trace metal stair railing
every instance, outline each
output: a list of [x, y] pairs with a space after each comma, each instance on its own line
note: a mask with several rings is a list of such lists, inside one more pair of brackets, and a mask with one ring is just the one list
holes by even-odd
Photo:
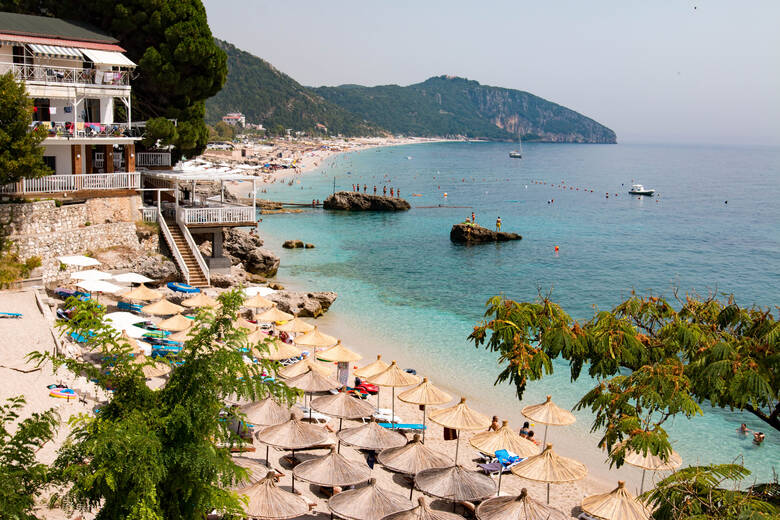
[[184, 208], [178, 207], [176, 214], [176, 221], [198, 265], [206, 280], [207, 285], [210, 285], [210, 271], [202, 255], [184, 221]]
[[166, 222], [161, 212], [158, 209], [158, 222], [162, 231], [166, 241], [168, 244], [170, 249], [186, 283], [190, 284], [190, 272], [174, 240]]

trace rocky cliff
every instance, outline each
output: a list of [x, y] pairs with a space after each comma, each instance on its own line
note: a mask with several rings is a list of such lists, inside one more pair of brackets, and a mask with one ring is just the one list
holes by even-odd
[[347, 192], [344, 191], [333, 194], [323, 201], [323, 208], [330, 210], [363, 211], [405, 211], [411, 208], [410, 204], [404, 199], [387, 197], [356, 192]]
[[461, 223], [453, 226], [451, 230], [450, 237], [451, 241], [455, 243], [476, 244], [480, 243], [510, 241], [523, 239], [521, 235], [514, 233], [493, 231], [478, 225], [467, 223]]

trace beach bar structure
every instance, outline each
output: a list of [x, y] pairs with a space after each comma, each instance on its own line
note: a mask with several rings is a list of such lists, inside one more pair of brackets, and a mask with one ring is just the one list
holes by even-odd
[[[158, 222], [162, 233], [176, 263], [188, 284], [198, 287], [210, 286], [210, 273], [230, 273], [231, 262], [223, 253], [223, 230], [229, 227], [252, 227], [256, 225], [256, 177], [219, 169], [185, 165], [169, 170], [144, 170], [142, 180], [147, 201], [142, 210], [143, 220]], [[227, 201], [225, 195], [225, 182], [247, 181], [252, 183], [249, 204]], [[192, 235], [208, 234], [212, 245], [212, 254], [204, 259]], [[213, 192], [219, 185], [219, 195], [206, 195]]]
[[[132, 124], [131, 76], [136, 66], [125, 54], [115, 38], [89, 26], [55, 18], [0, 12], [0, 74], [11, 73], [16, 80], [24, 83], [29, 97], [33, 99], [33, 127], [47, 135], [42, 143], [44, 160], [54, 174], [0, 186], [0, 194], [29, 198], [42, 196], [82, 199], [91, 197], [132, 193], [140, 186], [140, 174], [136, 172], [136, 142], [142, 138]], [[115, 109], [117, 105], [123, 109], [122, 121], [115, 120]]]

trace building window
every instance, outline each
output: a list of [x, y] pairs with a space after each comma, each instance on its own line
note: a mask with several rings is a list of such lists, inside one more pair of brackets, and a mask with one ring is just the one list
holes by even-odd
[[84, 107], [82, 115], [82, 119], [86, 122], [96, 123], [100, 123], [100, 99], [84, 99]]
[[46, 98], [34, 98], [33, 115], [33, 121], [51, 121], [50, 112], [50, 100]]
[[54, 156], [43, 156], [43, 161], [45, 165], [49, 167], [52, 171], [56, 173], [56, 157]]

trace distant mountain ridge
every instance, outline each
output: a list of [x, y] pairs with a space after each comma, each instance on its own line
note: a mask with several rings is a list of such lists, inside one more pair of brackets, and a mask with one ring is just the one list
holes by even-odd
[[521, 138], [525, 141], [594, 143], [616, 143], [615, 132], [594, 120], [567, 108], [524, 91], [484, 85], [472, 80], [449, 76], [431, 77], [424, 82], [403, 87], [396, 85], [369, 87], [354, 85], [344, 85], [336, 87], [321, 87], [312, 89], [324, 98], [392, 132], [423, 136], [463, 135], [468, 137], [505, 140]]
[[206, 120], [213, 123], [229, 112], [242, 112], [250, 123], [261, 123], [267, 128], [281, 127], [311, 132], [325, 132], [350, 136], [367, 136], [391, 133], [411, 136], [450, 137], [461, 136], [494, 140], [514, 140], [555, 142], [616, 143], [616, 133], [594, 120], [565, 107], [523, 91], [483, 85], [473, 80], [448, 76], [433, 77], [421, 83], [407, 86], [389, 85], [370, 87], [355, 85], [311, 88], [303, 86], [265, 61], [222, 40], [214, 39], [228, 56], [228, 75], [223, 90], [206, 102]]

